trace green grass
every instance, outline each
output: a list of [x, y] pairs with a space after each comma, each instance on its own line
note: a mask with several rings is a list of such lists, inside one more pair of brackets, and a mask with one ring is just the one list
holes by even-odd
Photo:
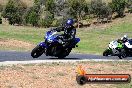
[[[79, 44], [79, 47], [74, 49], [73, 48], [73, 52], [82, 53], [88, 53], [101, 54], [107, 47], [109, 42], [113, 40], [117, 39], [121, 37], [125, 34], [128, 34], [129, 37], [132, 37], [132, 23], [128, 22], [124, 22], [124, 23], [119, 24], [106, 29], [94, 29], [90, 30], [84, 29], [77, 29], [77, 38], [78, 36], [81, 40]], [[20, 40], [28, 42], [35, 44], [38, 44], [39, 42], [44, 40], [44, 35], [47, 29], [42, 28], [26, 27], [12, 26], [8, 25], [10, 26], [4, 25], [0, 25], [0, 38], [4, 38], [4, 39], [8, 38]]]
[[26, 27], [12, 26], [0, 25], [0, 38], [11, 38], [19, 40], [21, 40], [33, 43], [37, 44], [38, 41], [39, 43], [42, 39], [43, 42], [44, 32], [45, 34], [45, 29], [37, 28], [30, 27]]

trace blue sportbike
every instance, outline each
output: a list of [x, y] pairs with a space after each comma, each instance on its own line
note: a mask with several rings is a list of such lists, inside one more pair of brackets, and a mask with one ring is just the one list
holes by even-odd
[[74, 42], [71, 42], [68, 46], [64, 47], [63, 48], [64, 43], [60, 37], [61, 36], [63, 35], [57, 33], [57, 31], [51, 31], [53, 30], [46, 32], [45, 39], [45, 41], [40, 43], [32, 50], [31, 55], [33, 58], [37, 58], [43, 54], [43, 53], [47, 56], [52, 56], [60, 58], [64, 58], [69, 55], [72, 49], [73, 48], [78, 47], [77, 44], [80, 40], [80, 38], [76, 38], [72, 41]]

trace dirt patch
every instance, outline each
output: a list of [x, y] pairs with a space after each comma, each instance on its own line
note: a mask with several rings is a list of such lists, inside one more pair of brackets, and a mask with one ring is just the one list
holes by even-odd
[[[110, 74], [108, 73], [117, 74], [115, 73], [120, 74], [120, 73], [127, 74], [131, 74], [132, 76], [132, 67], [131, 69], [132, 63], [130, 62], [86, 62], [84, 63], [54, 63], [36, 64], [20, 65], [8, 66], [4, 67], [0, 67], [0, 88], [118, 88], [116, 87], [121, 85], [119, 84], [87, 84], [83, 86], [78, 85], [76, 82], [77, 67], [78, 65], [82, 65], [87, 72], [87, 73], [92, 74]], [[122, 88], [131, 88], [128, 86], [126, 87], [122, 86]], [[122, 84], [125, 85], [130, 85], [128, 84]]]
[[18, 48], [22, 48], [26, 50], [29, 50], [33, 48], [35, 46], [33, 44], [26, 42], [12, 39], [6, 39], [0, 38], [0, 47], [6, 47], [10, 48], [11, 47]]

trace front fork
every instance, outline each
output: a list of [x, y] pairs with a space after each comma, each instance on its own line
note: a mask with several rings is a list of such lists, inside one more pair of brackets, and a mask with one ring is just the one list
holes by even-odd
[[38, 44], [41, 48], [43, 51], [44, 49], [44, 53], [45, 53], [48, 47], [47, 46], [45, 43], [46, 42], [42, 42]]
[[107, 48], [109, 52], [109, 54], [113, 54], [112, 49], [109, 47]]

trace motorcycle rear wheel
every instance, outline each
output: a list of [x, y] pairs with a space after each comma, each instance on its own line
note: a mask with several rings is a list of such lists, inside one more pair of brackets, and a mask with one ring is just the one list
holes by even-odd
[[71, 51], [71, 49], [68, 49], [64, 51], [57, 57], [60, 59], [62, 59], [69, 55]]
[[127, 55], [125, 51], [123, 51], [119, 54], [121, 55], [118, 55], [119, 59], [122, 59], [127, 57]]

